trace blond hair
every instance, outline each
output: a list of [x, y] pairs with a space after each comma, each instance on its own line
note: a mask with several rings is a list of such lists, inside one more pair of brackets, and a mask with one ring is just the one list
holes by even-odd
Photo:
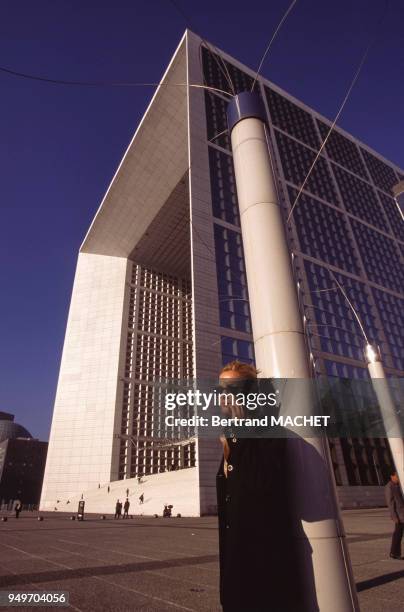
[[254, 365], [242, 362], [238, 360], [233, 360], [235, 361], [230, 362], [224, 366], [220, 372], [219, 376], [225, 372], [232, 371], [237, 373], [240, 378], [249, 379], [257, 379], [258, 374], [259, 370], [256, 369]]

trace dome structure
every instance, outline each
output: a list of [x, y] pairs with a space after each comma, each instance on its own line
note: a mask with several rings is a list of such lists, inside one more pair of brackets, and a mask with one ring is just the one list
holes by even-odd
[[14, 422], [14, 416], [9, 414], [0, 412], [0, 443], [7, 439], [24, 438], [32, 438], [32, 435], [22, 426]]

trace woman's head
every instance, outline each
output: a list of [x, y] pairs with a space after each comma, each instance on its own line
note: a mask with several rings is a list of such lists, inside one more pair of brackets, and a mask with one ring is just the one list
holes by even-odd
[[244, 363], [238, 360], [234, 360], [223, 367], [221, 371], [219, 376], [220, 380], [238, 379], [241, 380], [256, 380], [258, 373], [257, 369], [252, 364]]
[[244, 407], [236, 402], [236, 398], [245, 397], [255, 390], [257, 379], [257, 370], [253, 365], [245, 363], [236, 360], [229, 363], [223, 367], [219, 375], [221, 395], [220, 398], [220, 405], [223, 413], [228, 415], [240, 417], [244, 416]]

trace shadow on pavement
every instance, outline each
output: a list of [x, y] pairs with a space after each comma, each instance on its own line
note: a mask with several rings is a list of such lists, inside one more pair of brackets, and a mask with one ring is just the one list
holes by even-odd
[[39, 572], [29, 574], [4, 576], [0, 577], [0, 586], [4, 587], [34, 583], [49, 582], [106, 575], [123, 574], [123, 573], [149, 571], [168, 568], [197, 565], [214, 562], [218, 562], [218, 555], [214, 555], [194, 556], [163, 561], [155, 561], [114, 565], [67, 569]]
[[[95, 531], [98, 529], [115, 529], [121, 526], [127, 528], [137, 528], [159, 527], [179, 529], [218, 531], [217, 525], [211, 526], [205, 526], [198, 524], [183, 523], [175, 522], [175, 519], [162, 519], [166, 522], [162, 523], [157, 521], [163, 517], [156, 519], [148, 517], [149, 522], [135, 520], [139, 517], [134, 517], [134, 519], [111, 521], [104, 521], [100, 519], [92, 519], [82, 522], [69, 522], [66, 518], [66, 526], [44, 527], [42, 522], [36, 533], [41, 533], [45, 531], [90, 530]], [[19, 532], [27, 534], [28, 530], [21, 527], [10, 527], [8, 522], [7, 526], [2, 529], [4, 533]], [[91, 526], [84, 526], [85, 522], [90, 523], [91, 521]], [[108, 522], [113, 523], [108, 525]]]
[[363, 591], [380, 586], [399, 579], [404, 577], [404, 569], [399, 571], [393, 572], [386, 574], [381, 575], [368, 580], [363, 581], [356, 584], [357, 590], [359, 592]]

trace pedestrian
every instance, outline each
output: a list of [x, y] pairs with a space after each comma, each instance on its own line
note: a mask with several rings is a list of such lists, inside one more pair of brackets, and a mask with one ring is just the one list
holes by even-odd
[[130, 504], [129, 499], [126, 499], [124, 506], [124, 510], [123, 519], [128, 518], [129, 518], [128, 514], [130, 506]]
[[[289, 500], [287, 462], [287, 441], [285, 437], [269, 437], [268, 433], [253, 437], [248, 433], [227, 428], [220, 438], [223, 448], [223, 454], [217, 477], [217, 499], [219, 530], [220, 596], [223, 612], [263, 612], [268, 610], [287, 612], [302, 610], [318, 611], [314, 583], [314, 572], [310, 570], [311, 548], [301, 526], [301, 520], [296, 519]], [[223, 368], [220, 374], [221, 397], [220, 404], [222, 416], [242, 418], [245, 414], [243, 407], [239, 405], [238, 396], [248, 398], [258, 387], [257, 370], [252, 365], [234, 361]], [[270, 380], [260, 379], [260, 391], [266, 383], [275, 391]], [[308, 568], [307, 575], [303, 576], [299, 563]]]
[[114, 519], [118, 519], [121, 517], [122, 509], [122, 504], [119, 499], [118, 499], [116, 503], [115, 514]]
[[127, 488], [126, 491], [126, 496], [128, 499], [129, 495], [129, 488]]
[[110, 492], [110, 487], [108, 484], [107, 491], [109, 494]]
[[139, 503], [142, 504], [144, 503], [144, 494], [142, 493], [139, 497]]
[[169, 505], [165, 504], [164, 506], [163, 513], [163, 517], [166, 517], [171, 518], [172, 514], [172, 511], [173, 505]]
[[390, 479], [385, 488], [385, 496], [391, 519], [394, 521], [395, 526], [392, 536], [390, 554], [391, 558], [401, 560], [401, 544], [404, 526], [404, 499], [401, 491], [399, 479], [396, 471], [392, 470], [390, 474]]
[[15, 506], [15, 515], [16, 519], [18, 519], [21, 511], [22, 509], [22, 503], [19, 501], [18, 501]]
[[98, 487], [99, 490], [101, 486], [99, 482]]

